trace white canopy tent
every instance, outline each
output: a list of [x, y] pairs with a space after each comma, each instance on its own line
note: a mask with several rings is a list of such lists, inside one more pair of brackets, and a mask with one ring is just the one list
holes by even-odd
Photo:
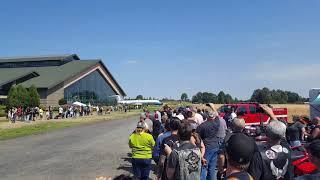
[[79, 106], [88, 106], [85, 104], [77, 101], [71, 104], [74, 104], [72, 105]]

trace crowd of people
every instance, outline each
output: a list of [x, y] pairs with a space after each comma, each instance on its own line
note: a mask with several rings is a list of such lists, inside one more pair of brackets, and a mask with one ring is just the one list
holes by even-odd
[[76, 118], [82, 116], [87, 116], [95, 114], [100, 115], [109, 114], [113, 111], [121, 111], [122, 109], [118, 107], [113, 107], [113, 106], [106, 108], [102, 106], [84, 106], [68, 105], [64, 105], [56, 108], [49, 106], [47, 108], [35, 107], [21, 107], [21, 106], [17, 108], [15, 107], [10, 108], [7, 112], [7, 117], [11, 122], [12, 123], [16, 123], [16, 121], [21, 121], [29, 123], [29, 122], [33, 121], [46, 119], [47, 120], [53, 119], [57, 119]]
[[[316, 117], [312, 123], [312, 130], [308, 131], [303, 123], [303, 118], [301, 118], [292, 125], [287, 127], [286, 123], [278, 120], [268, 106], [261, 105], [262, 109], [269, 115], [271, 120], [263, 129], [261, 136], [265, 136], [265, 141], [257, 141], [258, 138], [250, 136], [245, 130], [246, 123], [244, 119], [238, 118], [232, 109], [224, 117], [220, 117], [213, 104], [208, 104], [208, 110], [204, 110], [190, 107], [182, 108], [175, 110], [165, 105], [163, 110], [152, 113], [146, 111], [140, 115], [140, 119], [134, 131], [129, 138], [129, 146], [132, 150], [132, 163], [134, 178], [143, 180], [149, 179], [152, 161], [156, 163], [156, 168], [155, 172], [158, 180], [188, 180], [199, 179], [203, 180], [224, 179], [230, 180], [232, 179], [249, 180], [254, 179], [259, 180], [298, 179], [320, 179], [320, 118]], [[294, 171], [291, 158], [291, 147], [301, 145], [301, 140], [305, 140], [307, 136], [312, 143], [305, 145], [310, 157], [310, 161], [319, 169], [316, 173], [298, 177], [294, 177]]]

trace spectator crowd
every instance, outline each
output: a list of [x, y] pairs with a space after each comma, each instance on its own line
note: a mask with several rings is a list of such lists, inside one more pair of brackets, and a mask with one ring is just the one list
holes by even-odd
[[[308, 123], [302, 118], [297, 119], [294, 124], [288, 127], [286, 123], [278, 120], [268, 106], [261, 105], [261, 108], [269, 115], [271, 119], [267, 125], [263, 127], [260, 134], [253, 136], [245, 130], [246, 124], [244, 119], [239, 118], [232, 108], [224, 117], [220, 117], [213, 104], [207, 104], [209, 110], [205, 110], [189, 107], [174, 109], [166, 106], [160, 111], [155, 111], [153, 114], [146, 110], [140, 115], [140, 119], [134, 131], [129, 138], [129, 146], [132, 151], [132, 164], [134, 179], [138, 179], [145, 180], [150, 178], [150, 173], [153, 160], [156, 165], [155, 172], [158, 180], [191, 180], [195, 179], [208, 180], [218, 179], [237, 180], [252, 180], [309, 179], [320, 179], [320, 118], [317, 117], [312, 121]], [[317, 169], [314, 173], [301, 176], [295, 177], [292, 156], [294, 147], [300, 147], [305, 140], [310, 141], [304, 146], [309, 156], [309, 160]]]
[[23, 107], [21, 106], [17, 108], [15, 107], [10, 108], [7, 112], [7, 118], [12, 122], [10, 123], [14, 123], [17, 121], [21, 121], [29, 123], [29, 122], [33, 121], [46, 119], [47, 120], [53, 119], [57, 119], [76, 118], [82, 116], [87, 116], [95, 114], [100, 115], [106, 114], [110, 114], [113, 111], [127, 111], [126, 108], [119, 107], [115, 107], [111, 106], [112, 107], [95, 106], [88, 106], [66, 105], [61, 105], [63, 106], [56, 107], [48, 106], [47, 108], [41, 107]]

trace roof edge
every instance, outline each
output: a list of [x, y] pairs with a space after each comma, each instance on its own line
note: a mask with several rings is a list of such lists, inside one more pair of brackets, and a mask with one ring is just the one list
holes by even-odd
[[0, 84], [0, 86], [7, 84], [16, 80], [24, 77], [30, 74], [36, 74], [37, 76], [35, 77], [39, 76], [39, 73], [35, 71], [30, 71], [26, 73], [15, 78], [13, 78], [5, 82]]
[[126, 96], [126, 94], [119, 84], [115, 79], [111, 73], [105, 65], [101, 59], [100, 60], [99, 62], [106, 71], [110, 76], [112, 80], [116, 85], [119, 89], [123, 95], [124, 96]]

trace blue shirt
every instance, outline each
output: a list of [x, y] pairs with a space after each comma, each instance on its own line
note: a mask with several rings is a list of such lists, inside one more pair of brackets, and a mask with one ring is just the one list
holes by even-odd
[[156, 141], [156, 146], [154, 147], [153, 156], [155, 157], [159, 157], [160, 155], [160, 148], [162, 143], [164, 139], [170, 136], [171, 136], [171, 131], [168, 131], [159, 136], [158, 137]]

